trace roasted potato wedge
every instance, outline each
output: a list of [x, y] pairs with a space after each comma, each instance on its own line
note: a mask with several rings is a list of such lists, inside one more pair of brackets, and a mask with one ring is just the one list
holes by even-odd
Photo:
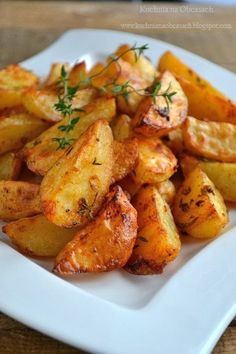
[[[57, 92], [47, 88], [39, 90], [35, 89], [30, 89], [26, 91], [23, 97], [23, 103], [27, 111], [39, 118], [46, 120], [50, 122], [55, 122], [62, 121], [63, 117], [62, 113], [55, 109], [55, 105], [58, 101], [58, 96]], [[81, 108], [91, 102], [97, 95], [95, 89], [91, 88], [86, 88], [88, 89], [83, 89], [78, 91], [72, 102], [72, 108]], [[78, 113], [75, 114], [78, 116]]]
[[134, 168], [137, 162], [138, 156], [138, 143], [136, 138], [132, 138], [134, 139], [127, 139], [122, 141], [114, 141], [113, 150], [114, 148], [114, 165], [113, 170], [112, 183], [119, 181], [129, 174]]
[[22, 103], [22, 94], [26, 88], [33, 87], [37, 86], [38, 82], [38, 77], [29, 71], [23, 68], [17, 64], [13, 65], [10, 65], [0, 70], [0, 109], [4, 109], [6, 107], [11, 107], [19, 105]]
[[15, 180], [18, 178], [20, 171], [22, 163], [20, 159], [17, 157], [15, 152], [10, 152], [0, 156], [0, 180]]
[[131, 124], [131, 119], [128, 115], [124, 114], [122, 114], [115, 119], [112, 125], [112, 129], [114, 138], [115, 139], [119, 141], [130, 138], [133, 134]]
[[184, 144], [188, 151], [193, 154], [204, 157], [214, 159], [218, 161], [229, 162], [236, 162], [236, 125], [228, 123], [211, 122], [207, 122], [196, 119], [192, 117], [188, 117], [183, 126], [183, 132]]
[[177, 78], [177, 79], [186, 95], [188, 100], [188, 107], [189, 105], [188, 113], [189, 115], [197, 118], [211, 121], [222, 122], [226, 122], [236, 124], [236, 104], [228, 99], [217, 96], [210, 92], [209, 92], [207, 88], [202, 88], [180, 77]]
[[122, 268], [126, 263], [130, 256], [136, 239], [137, 231], [137, 213], [128, 200], [125, 194], [119, 186], [116, 186], [107, 196], [106, 200], [101, 210], [96, 218], [84, 228], [77, 232], [73, 240], [67, 244], [57, 257], [54, 272], [64, 275], [86, 272], [99, 272], [110, 271], [114, 269]]
[[236, 202], [236, 163], [224, 163], [220, 162], [212, 161], [201, 160], [189, 155], [183, 154], [180, 159], [180, 164], [183, 172], [186, 177], [196, 166], [199, 166], [207, 175], [214, 184], [221, 194], [224, 200], [234, 202]]
[[36, 118], [28, 113], [21, 113], [17, 114], [13, 114], [5, 117], [1, 117], [0, 122], [0, 154], [2, 154], [10, 151], [15, 150], [22, 148], [24, 144], [36, 137], [49, 127], [48, 123]]
[[169, 207], [158, 191], [154, 186], [143, 186], [131, 201], [138, 214], [138, 233], [137, 240], [130, 258], [125, 267], [127, 271], [133, 274], [142, 275], [157, 274], [162, 272], [165, 265], [174, 260], [179, 254], [181, 245], [179, 236]]
[[[136, 90], [140, 90], [144, 89], [149, 85], [146, 81], [141, 75], [138, 69], [136, 68], [128, 62], [120, 58], [118, 62], [114, 62], [107, 68], [106, 74], [109, 78], [108, 82], [113, 82], [115, 76], [117, 78], [116, 83], [119, 85], [123, 85], [128, 82]], [[121, 113], [132, 114], [136, 112], [138, 106], [143, 99], [142, 95], [138, 94], [131, 89], [127, 89], [130, 93], [125, 97], [122, 95], [117, 95], [117, 104], [118, 108]], [[112, 95], [112, 85], [110, 89]], [[108, 57], [108, 64], [110, 59]]]
[[204, 172], [197, 166], [190, 172], [177, 192], [176, 195], [173, 208], [174, 218], [177, 225], [181, 230], [193, 237], [205, 239], [217, 236], [228, 222], [228, 217], [227, 210], [221, 195], [214, 185]]
[[43, 85], [44, 87], [56, 85], [60, 79], [61, 75], [61, 71], [63, 66], [66, 71], [69, 71], [70, 69], [70, 67], [68, 63], [54, 63], [50, 65], [52, 66], [51, 67], [49, 73]]
[[106, 120], [98, 120], [86, 131], [74, 145], [68, 148], [65, 154], [48, 172], [43, 180], [40, 188], [42, 207], [43, 212], [48, 220], [60, 226], [69, 228], [82, 225], [89, 221], [97, 212], [100, 207], [112, 181], [113, 165], [113, 138], [111, 128]]
[[165, 180], [156, 184], [155, 185], [155, 186], [162, 197], [169, 205], [172, 205], [173, 203], [176, 192], [175, 186], [172, 181], [171, 182], [168, 178], [167, 180]]
[[138, 137], [138, 162], [132, 174], [133, 179], [138, 183], [142, 184], [146, 183], [153, 184], [161, 182], [169, 178], [174, 174], [177, 168], [177, 162], [176, 158], [168, 147], [164, 145], [160, 139], [154, 137], [152, 138], [144, 138]]
[[7, 220], [15, 220], [24, 217], [35, 215], [41, 213], [41, 208], [39, 194], [39, 186], [35, 184], [31, 184], [26, 182], [16, 181], [0, 181], [0, 219]]
[[18, 249], [22, 253], [32, 257], [56, 257], [59, 252], [68, 242], [72, 240], [74, 236], [76, 231], [71, 229], [67, 229], [59, 227], [49, 222], [46, 217], [41, 214], [32, 217], [24, 218], [12, 222], [4, 226], [3, 227], [2, 231], [9, 236], [12, 242]]
[[87, 75], [86, 65], [85, 61], [81, 61], [83, 62], [76, 63], [72, 68], [69, 74], [69, 85], [71, 86], [75, 86], [79, 84], [81, 89], [82, 85], [83, 87], [87, 86], [83, 84], [82, 81], [86, 79]]
[[138, 58], [134, 51], [130, 51], [131, 47], [130, 45], [126, 44], [124, 44], [119, 47], [115, 53], [117, 57], [121, 55], [123, 60], [127, 62], [132, 65], [135, 69], [137, 69], [141, 77], [146, 81], [147, 85], [148, 86], [152, 84], [155, 78], [156, 74], [156, 70], [154, 66], [148, 58], [141, 54]]
[[180, 77], [188, 81], [202, 89], [205, 89], [209, 93], [219, 97], [225, 98], [225, 96], [208, 82], [208, 81], [199, 76], [194, 70], [189, 67], [184, 63], [170, 51], [166, 51], [161, 57], [159, 61], [158, 68], [158, 70], [162, 73], [166, 71], [167, 70], [171, 72], [175, 75]]
[[[132, 123], [135, 131], [146, 136], [164, 136], [170, 131], [181, 125], [187, 116], [188, 102], [186, 97], [181, 87], [175, 78], [170, 72], [166, 71], [160, 76], [158, 80], [161, 84], [158, 94], [155, 98], [149, 96], [143, 99], [138, 108]], [[161, 95], [167, 91], [174, 94], [171, 97], [171, 102], [167, 104], [166, 98]]]
[[[60, 138], [64, 136], [64, 133], [58, 129], [59, 126], [68, 124], [68, 116], [61, 121], [57, 123], [35, 139], [26, 145], [22, 151], [21, 155], [25, 159], [29, 169], [34, 172], [41, 175], [45, 175], [50, 168], [55, 164], [58, 159], [64, 155], [65, 150], [61, 149], [58, 149], [58, 142], [54, 141], [56, 137]], [[116, 106], [114, 98], [98, 98], [83, 108], [86, 111], [79, 113], [80, 121], [75, 125], [74, 129], [67, 133], [67, 139], [78, 139], [86, 130], [86, 129], [96, 121], [100, 119], [105, 119], [109, 122], [111, 122], [116, 112]]]

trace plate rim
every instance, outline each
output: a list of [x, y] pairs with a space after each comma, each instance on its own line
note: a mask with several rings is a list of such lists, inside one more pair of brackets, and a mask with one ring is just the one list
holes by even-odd
[[[166, 299], [170, 298], [170, 289], [176, 289], [176, 280], [181, 281], [180, 274], [192, 273], [199, 261], [199, 257], [203, 258], [208, 254], [214, 255], [214, 248], [221, 262], [227, 262], [227, 255], [233, 253], [231, 244], [236, 245], [236, 240], [232, 237], [236, 229], [235, 227], [218, 238], [195, 255], [167, 283], [143, 309], [128, 309], [92, 295], [85, 291], [75, 287], [50, 273], [20, 254], [9, 246], [0, 242], [0, 276], [4, 269], [3, 265], [9, 264], [9, 255], [13, 260], [14, 266], [24, 267], [24, 272], [16, 273], [12, 263], [7, 271], [14, 280], [16, 284], [20, 281], [23, 286], [17, 288], [18, 298], [13, 292], [15, 287], [6, 279], [1, 281], [3, 285], [0, 290], [0, 310], [19, 321], [45, 334], [81, 349], [102, 353], [116, 354], [137, 353], [143, 353], [143, 348], [149, 348], [149, 354], [157, 353], [155, 348], [150, 347], [150, 340], [154, 339], [153, 346], [158, 336], [154, 333], [157, 329], [165, 331], [153, 318], [153, 310], [157, 311], [164, 316], [162, 320], [165, 324], [167, 320], [164, 310], [170, 305]], [[221, 290], [228, 298], [228, 306], [223, 315], [219, 314], [221, 321], [210, 325], [212, 329], [210, 333], [203, 338], [201, 333], [198, 334], [201, 339], [201, 347], [192, 348], [192, 344], [188, 340], [181, 348], [181, 354], [205, 354], [210, 352], [225, 328], [236, 313], [236, 296], [233, 300], [225, 289]], [[217, 69], [236, 77], [234, 73], [191, 52], [164, 41], [157, 40], [153, 38], [137, 34], [106, 29], [73, 29], [66, 32], [47, 48], [22, 63], [26, 65], [30, 60], [38, 58], [62, 43], [72, 36], [87, 32], [92, 33], [107, 32], [142, 38], [167, 45], [171, 48], [176, 48], [209, 64]], [[72, 321], [68, 316], [69, 309], [74, 311], [74, 314], [80, 317], [77, 323], [80, 327], [80, 338], [75, 338], [76, 332], [70, 327]], [[123, 336], [122, 351], [114, 347], [116, 343], [111, 346], [102, 336], [106, 337], [108, 332], [116, 342], [122, 332]], [[126, 330], [130, 338], [135, 339], [138, 330], [145, 334], [145, 340], [142, 344], [132, 343], [125, 338]], [[60, 322], [60, 316], [57, 312], [57, 306], [61, 301], [64, 306], [61, 310], [69, 328], [64, 328]], [[93, 317], [93, 321], [87, 330], [82, 327], [86, 319], [85, 306], [90, 305], [86, 309]], [[40, 300], [36, 296], [39, 286], [43, 293], [45, 310], [41, 308], [41, 304], [36, 301]], [[140, 322], [148, 319], [151, 323], [155, 322], [155, 331], [149, 325], [147, 334], [145, 326]], [[32, 280], [31, 267], [34, 267], [34, 278], [40, 283], [33, 287], [29, 285]], [[188, 314], [186, 309], [185, 318], [181, 318], [182, 323], [188, 324], [186, 320], [191, 312], [191, 304], [188, 304]], [[50, 291], [50, 286], [55, 290], [60, 290], [56, 302]], [[228, 267], [226, 277], [236, 276], [236, 271]], [[50, 320], [46, 325], [47, 313], [53, 314], [55, 321]], [[161, 343], [162, 347], [162, 354], [169, 354], [165, 343]], [[179, 335], [183, 334], [175, 323], [170, 331], [176, 330]], [[171, 304], [173, 313], [178, 313], [178, 304]], [[219, 267], [216, 263], [211, 270], [211, 277], [214, 273]], [[228, 253], [218, 253], [222, 246], [228, 249]], [[86, 335], [88, 331], [93, 331], [93, 338], [90, 333], [89, 344]], [[193, 328], [185, 328], [186, 331], [193, 334]], [[199, 291], [204, 292], [199, 279]], [[65, 303], [64, 296], [70, 299], [70, 303]], [[212, 289], [218, 289], [219, 284], [215, 283]], [[99, 320], [99, 314], [102, 318], [103, 329]], [[111, 333], [111, 324], [113, 329], [117, 333]], [[185, 293], [195, 295], [190, 290]], [[23, 311], [28, 305], [27, 314]], [[48, 282], [49, 290], [44, 287]], [[204, 304], [204, 297], [201, 302], [199, 306]], [[31, 318], [31, 313], [34, 313], [34, 319]], [[236, 292], [236, 285], [232, 289]], [[126, 324], [122, 324], [125, 317]], [[75, 311], [72, 305], [77, 306]], [[61, 281], [65, 285], [61, 287]], [[177, 299], [181, 303], [181, 297]], [[113, 319], [117, 320], [114, 325]], [[167, 316], [169, 321], [172, 318]], [[118, 338], [114, 335], [118, 333]], [[24, 305], [22, 310], [22, 301]]]

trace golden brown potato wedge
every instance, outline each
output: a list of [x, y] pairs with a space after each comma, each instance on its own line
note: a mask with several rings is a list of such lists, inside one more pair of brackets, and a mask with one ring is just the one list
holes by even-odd
[[113, 138], [111, 128], [106, 120], [98, 120], [86, 131], [74, 145], [68, 148], [65, 154], [48, 172], [43, 180], [40, 188], [42, 207], [43, 212], [49, 221], [63, 227], [73, 227], [82, 225], [89, 221], [97, 212], [100, 207], [112, 181], [113, 165]]
[[139, 275], [157, 274], [162, 272], [165, 265], [174, 260], [179, 254], [181, 245], [178, 233], [169, 207], [158, 191], [154, 186], [143, 186], [135, 196], [131, 202], [138, 213], [138, 234], [136, 243], [134, 247], [133, 252], [125, 268], [128, 272]]
[[[132, 122], [135, 132], [148, 136], [157, 136], [159, 137], [165, 135], [170, 131], [181, 125], [185, 119], [187, 115], [188, 104], [187, 99], [180, 85], [173, 75], [167, 71], [160, 76], [158, 80], [161, 84], [158, 94], [155, 98], [149, 96], [143, 99], [138, 108]], [[171, 102], [167, 103], [166, 99], [161, 95], [167, 91], [175, 94], [171, 96]]]
[[74, 236], [76, 231], [59, 227], [49, 222], [46, 217], [41, 214], [32, 217], [24, 218], [12, 222], [4, 226], [3, 227], [2, 231], [9, 236], [12, 242], [18, 249], [22, 253], [32, 257], [55, 257], [59, 252], [68, 242], [72, 240]]
[[39, 195], [39, 186], [35, 184], [31, 184], [26, 182], [16, 181], [0, 181], [0, 219], [6, 220], [15, 220], [24, 217], [35, 215], [41, 212], [40, 200]]
[[[36, 89], [31, 89], [27, 90], [23, 96], [23, 103], [27, 111], [39, 118], [46, 120], [50, 122], [55, 122], [62, 121], [63, 117], [62, 113], [56, 110], [55, 105], [58, 101], [58, 96], [57, 92], [52, 90], [48, 88], [38, 90]], [[81, 108], [91, 102], [97, 95], [96, 90], [92, 88], [78, 90], [72, 102], [72, 108]], [[78, 116], [78, 113], [75, 114]]]
[[176, 192], [175, 186], [172, 181], [171, 182], [168, 178], [167, 180], [160, 182], [156, 184], [155, 185], [155, 186], [162, 197], [169, 205], [172, 205], [173, 203]]
[[138, 142], [136, 138], [132, 138], [134, 139], [127, 139], [122, 141], [114, 141], [113, 150], [114, 148], [114, 165], [113, 170], [112, 183], [119, 181], [129, 174], [134, 168], [137, 162], [138, 156]]
[[69, 85], [72, 86], [80, 85], [80, 88], [83, 87], [87, 86], [83, 84], [83, 81], [86, 79], [87, 75], [86, 65], [85, 61], [81, 61], [83, 62], [76, 63], [72, 68], [69, 74]]
[[206, 89], [209, 93], [215, 95], [219, 97], [225, 98], [225, 96], [219, 91], [214, 87], [206, 80], [201, 77], [193, 70], [184, 63], [170, 51], [166, 51], [161, 57], [159, 61], [158, 68], [159, 71], [162, 72], [169, 70], [173, 74], [182, 78], [188, 81], [202, 89]]
[[217, 96], [210, 92], [209, 92], [207, 88], [201, 88], [186, 80], [180, 77], [177, 78], [177, 79], [186, 95], [187, 96], [189, 109], [188, 110], [188, 114], [199, 119], [210, 120], [208, 121], [226, 122], [236, 124], [236, 104], [228, 99]]
[[18, 178], [20, 171], [22, 163], [20, 159], [17, 157], [15, 152], [10, 152], [0, 156], [0, 180], [15, 180]]
[[125, 194], [119, 186], [116, 186], [107, 196], [106, 200], [101, 210], [96, 218], [84, 228], [77, 232], [73, 240], [67, 244], [57, 257], [54, 272], [64, 275], [85, 272], [100, 272], [109, 271], [123, 267], [126, 263], [130, 256], [136, 239], [137, 231], [137, 213], [128, 200]]
[[61, 75], [61, 71], [63, 66], [66, 71], [69, 71], [70, 69], [70, 67], [68, 63], [54, 63], [50, 65], [52, 66], [51, 67], [49, 73], [43, 85], [44, 86], [52, 86], [57, 84], [60, 79]]
[[218, 161], [229, 162], [236, 162], [236, 125], [228, 123], [211, 122], [207, 122], [196, 119], [192, 117], [188, 117], [183, 126], [183, 132], [184, 144], [188, 151], [193, 154], [204, 157], [214, 159]]
[[112, 125], [112, 129], [114, 138], [115, 139], [119, 141], [132, 137], [133, 134], [131, 124], [131, 119], [128, 115], [124, 114], [122, 114], [115, 119]]
[[0, 118], [0, 154], [6, 153], [6, 152], [18, 149], [24, 146], [24, 144], [36, 137], [49, 127], [48, 123], [45, 122], [27, 113], [15, 114]]
[[207, 175], [214, 184], [221, 194], [224, 200], [234, 202], [236, 202], [236, 163], [227, 163], [212, 161], [201, 160], [189, 155], [183, 154], [180, 159], [180, 164], [183, 172], [186, 177], [196, 166], [199, 166]]
[[174, 174], [177, 168], [177, 162], [176, 158], [168, 147], [164, 145], [160, 139], [154, 137], [152, 138], [144, 138], [138, 137], [138, 162], [132, 174], [133, 179], [138, 183], [142, 184], [147, 183], [153, 184], [164, 181]]
[[19, 105], [22, 103], [22, 95], [25, 89], [31, 87], [35, 87], [38, 83], [38, 77], [29, 71], [21, 67], [17, 64], [13, 64], [15, 65], [10, 65], [0, 70], [0, 109], [7, 107], [11, 107]]
[[[149, 85], [146, 81], [141, 75], [138, 69], [126, 61], [121, 58], [118, 62], [114, 62], [107, 68], [106, 74], [109, 78], [108, 82], [113, 82], [115, 77], [117, 77], [116, 84], [123, 85], [128, 81], [130, 86], [131, 86], [136, 90], [140, 90], [144, 89]], [[125, 98], [123, 95], [117, 95], [117, 104], [118, 108], [121, 113], [130, 114], [135, 113], [140, 102], [142, 101], [143, 97], [135, 92], [134, 93], [132, 89], [128, 89], [129, 93]], [[113, 84], [110, 87], [111, 95], [113, 92]], [[108, 64], [110, 59], [108, 57]]]
[[[22, 151], [22, 155], [26, 161], [28, 168], [34, 172], [41, 175], [45, 175], [50, 168], [55, 164], [58, 159], [64, 155], [65, 149], [58, 149], [58, 142], [53, 140], [56, 138], [61, 138], [65, 136], [65, 133], [58, 129], [59, 126], [68, 124], [68, 117], [66, 117], [60, 122], [59, 122], [50, 128], [34, 140], [27, 144]], [[67, 133], [66, 138], [72, 142], [80, 137], [86, 130], [92, 124], [99, 119], [105, 119], [109, 122], [111, 122], [116, 112], [116, 106], [114, 98], [99, 98], [82, 108], [86, 111], [79, 113], [80, 118], [79, 122], [75, 125], [74, 129]]]
[[148, 86], [152, 84], [156, 75], [156, 70], [154, 66], [148, 58], [141, 54], [138, 58], [134, 51], [130, 51], [131, 47], [130, 45], [126, 44], [119, 46], [115, 53], [116, 56], [122, 56], [122, 59], [130, 64], [136, 69], [139, 71], [141, 77], [146, 81], [147, 85]]
[[205, 239], [208, 238], [212, 238], [218, 235], [226, 224], [227, 224], [228, 220], [227, 210], [221, 195], [214, 185], [204, 172], [197, 166], [190, 172], [177, 192], [176, 195], [173, 208], [174, 218], [179, 228], [193, 237]]

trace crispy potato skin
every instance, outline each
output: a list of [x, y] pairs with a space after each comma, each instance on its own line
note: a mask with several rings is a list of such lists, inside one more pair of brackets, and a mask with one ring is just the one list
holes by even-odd
[[60, 226], [69, 228], [83, 225], [89, 221], [97, 212], [100, 207], [112, 181], [113, 165], [113, 138], [111, 128], [106, 120], [98, 120], [87, 130], [73, 146], [68, 148], [64, 156], [51, 168], [43, 179], [40, 190], [41, 195], [42, 209], [48, 220]]
[[48, 123], [38, 119], [27, 113], [21, 113], [17, 114], [12, 114], [8, 116], [0, 118], [0, 154], [2, 154], [10, 151], [19, 149], [24, 146], [25, 143], [34, 138], [40, 134], [49, 127]]
[[22, 95], [25, 89], [31, 87], [35, 87], [38, 83], [38, 77], [29, 71], [26, 70], [16, 64], [10, 65], [0, 70], [0, 110], [7, 107], [11, 107], [19, 105], [22, 103]]
[[[38, 90], [34, 88], [30, 88], [24, 93], [23, 98], [23, 103], [28, 112], [32, 113], [36, 117], [40, 118], [53, 123], [63, 120], [63, 115], [58, 111], [56, 110], [55, 105], [58, 101], [58, 93], [54, 90], [47, 88]], [[76, 94], [72, 102], [72, 108], [81, 108], [86, 105], [90, 103], [97, 95], [96, 90], [92, 88], [87, 89], [79, 90]], [[78, 114], [76, 112], [76, 117]]]
[[125, 194], [119, 186], [116, 186], [107, 196], [103, 207], [95, 219], [76, 234], [73, 240], [67, 244], [57, 257], [54, 272], [64, 275], [85, 272], [101, 272], [110, 271], [114, 269], [122, 268], [126, 263], [130, 256], [136, 239], [137, 231], [137, 213], [128, 200]]
[[[236, 104], [232, 102], [228, 99], [217, 96], [210, 92], [209, 92], [207, 88], [201, 88], [186, 80], [180, 77], [176, 77], [187, 97], [189, 107], [188, 114], [191, 116], [201, 119], [212, 121], [221, 122], [226, 122], [236, 124]], [[198, 103], [201, 102], [201, 104]]]
[[164, 145], [160, 139], [154, 137], [150, 138], [138, 137], [138, 162], [132, 174], [132, 178], [136, 181], [136, 183], [142, 184], [146, 183], [153, 184], [161, 182], [167, 179], [175, 173], [177, 166], [177, 162], [176, 158], [168, 147]]
[[55, 225], [49, 222], [46, 217], [40, 214], [32, 217], [24, 218], [12, 222], [2, 227], [3, 232], [8, 235], [12, 242], [18, 249], [22, 253], [29, 256], [34, 257], [56, 257], [59, 252], [68, 242], [72, 240], [74, 236], [76, 231], [62, 228]]
[[176, 258], [179, 254], [181, 245], [178, 233], [169, 207], [156, 188], [150, 185], [151, 186], [143, 186], [138, 192], [132, 200], [132, 204], [138, 213], [138, 233], [137, 240], [130, 258], [125, 267], [126, 270], [132, 274], [141, 275], [157, 274], [162, 272], [165, 265]]
[[183, 172], [186, 177], [194, 168], [194, 167], [199, 166], [207, 175], [214, 184], [221, 194], [224, 200], [232, 202], [236, 202], [236, 163], [226, 163], [213, 161], [209, 161], [201, 160], [187, 154], [183, 154], [180, 159], [180, 164]]
[[162, 73], [168, 70], [173, 74], [178, 76], [188, 81], [202, 89], [206, 90], [210, 93], [215, 95], [219, 97], [225, 98], [225, 96], [215, 88], [206, 80], [201, 77], [193, 70], [184, 63], [170, 51], [166, 51], [161, 57], [159, 61], [158, 68], [158, 70]]
[[[38, 174], [44, 176], [47, 172], [64, 154], [66, 150], [58, 149], [58, 143], [52, 140], [56, 137], [63, 137], [65, 134], [58, 129], [59, 126], [68, 124], [68, 116], [60, 122], [51, 127], [37, 138], [26, 145], [22, 151], [21, 155], [25, 160], [29, 169]], [[86, 130], [90, 126], [96, 121], [100, 119], [105, 119], [110, 122], [111, 122], [116, 112], [116, 104], [114, 98], [99, 98], [82, 108], [86, 111], [79, 114], [80, 120], [73, 129], [66, 135], [70, 139], [78, 139]]]
[[166, 71], [161, 76], [159, 79], [162, 83], [161, 88], [159, 94], [164, 93], [170, 86], [172, 91], [177, 93], [172, 97], [172, 102], [169, 106], [169, 110], [168, 111], [165, 98], [161, 96], [156, 97], [155, 102], [152, 97], [148, 97], [144, 98], [140, 104], [132, 121], [133, 126], [135, 131], [146, 136], [155, 136], [160, 137], [166, 135], [170, 131], [181, 125], [187, 117], [188, 103], [187, 99], [181, 87], [175, 78], [170, 72]]
[[174, 218], [179, 228], [193, 237], [205, 239], [208, 238], [212, 238], [218, 235], [221, 231], [223, 227], [227, 224], [228, 220], [227, 210], [221, 195], [214, 185], [203, 171], [197, 166], [187, 176], [182, 185], [177, 191], [173, 208]]
[[211, 122], [207, 122], [196, 119], [192, 117], [188, 117], [183, 126], [183, 132], [184, 144], [188, 151], [193, 154], [204, 157], [209, 158], [220, 161], [227, 162], [236, 162], [236, 126], [232, 124], [228, 123]]
[[41, 213], [41, 208], [39, 194], [39, 186], [35, 184], [31, 184], [26, 182], [16, 181], [0, 181], [0, 219], [7, 220], [15, 220], [24, 217], [35, 215]]
[[114, 151], [114, 165], [113, 170], [112, 183], [119, 181], [129, 174], [134, 168], [137, 162], [138, 158], [138, 142], [136, 138], [132, 138], [134, 139], [128, 139], [121, 141], [114, 141], [113, 147]]
[[22, 163], [20, 159], [16, 156], [16, 153], [12, 152], [10, 152], [0, 156], [0, 180], [15, 180], [18, 178], [21, 168]]

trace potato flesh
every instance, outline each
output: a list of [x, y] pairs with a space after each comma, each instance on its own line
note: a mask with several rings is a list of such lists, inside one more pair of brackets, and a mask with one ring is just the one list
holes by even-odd
[[3, 227], [3, 232], [7, 234], [10, 238], [14, 245], [18, 248], [21, 253], [31, 256], [36, 257], [55, 257], [59, 252], [74, 236], [76, 231], [62, 228], [55, 225], [51, 223], [47, 220], [45, 216], [41, 215], [36, 215], [36, 216], [25, 218], [23, 218], [8, 224]]
[[128, 115], [124, 114], [123, 114], [118, 117], [115, 120], [112, 126], [113, 135], [116, 140], [120, 141], [131, 137], [133, 134], [132, 135], [131, 119]]
[[0, 120], [0, 154], [2, 154], [14, 150], [21, 148], [25, 143], [34, 138], [40, 134], [49, 127], [48, 123], [38, 119], [26, 113], [22, 113], [18, 114], [13, 114], [7, 117], [2, 117]]
[[125, 268], [128, 271], [134, 274], [141, 274], [145, 275], [152, 274], [157, 274], [162, 272], [165, 265], [176, 258], [180, 250], [180, 240], [170, 209], [168, 205], [154, 186], [146, 186], [141, 188], [132, 200], [132, 204], [138, 213], [138, 234], [136, 243], [134, 247], [133, 252]]
[[1, 156], [0, 157], [0, 180], [16, 180], [18, 177], [20, 172], [21, 166], [21, 161], [16, 155], [14, 152], [9, 152]]
[[[58, 96], [57, 92], [47, 89], [42, 90], [30, 89], [23, 95], [23, 103], [26, 109], [32, 114], [39, 118], [46, 120], [50, 122], [55, 122], [62, 121], [63, 117], [62, 113], [55, 109], [55, 105], [58, 101]], [[72, 101], [72, 108], [81, 108], [91, 102], [96, 96], [96, 91], [90, 88], [88, 89], [79, 90], [76, 94]], [[78, 111], [75, 115], [78, 116]]]
[[4, 109], [6, 107], [11, 107], [19, 105], [22, 103], [22, 95], [25, 89], [29, 87], [35, 87], [38, 83], [38, 78], [34, 74], [29, 71], [24, 69], [16, 64], [14, 65], [10, 65], [5, 68], [0, 70], [0, 109]]
[[174, 203], [174, 207], [173, 209], [175, 221], [181, 230], [196, 238], [212, 238], [218, 235], [228, 221], [227, 211], [222, 196], [204, 172], [197, 166], [192, 172], [190, 172], [177, 192]]
[[113, 170], [112, 183], [119, 181], [129, 174], [133, 169], [135, 166], [137, 162], [138, 156], [138, 144], [137, 139], [133, 138], [135, 139], [127, 139], [121, 142], [119, 141], [114, 141], [113, 150], [114, 148], [114, 166]]
[[138, 137], [138, 152], [139, 154], [137, 166], [136, 166], [132, 175], [133, 179], [138, 183], [142, 184], [147, 183], [154, 184], [165, 180], [175, 173], [177, 166], [177, 161], [175, 157], [169, 148], [163, 144], [161, 140], [157, 138], [144, 138]]
[[49, 86], [56, 85], [60, 79], [61, 75], [61, 71], [63, 66], [66, 71], [69, 71], [70, 69], [70, 67], [68, 63], [54, 63], [50, 65], [52, 66], [51, 67], [49, 73], [43, 85], [45, 88], [45, 86]]
[[232, 124], [227, 123], [211, 122], [207, 122], [196, 119], [192, 117], [188, 117], [186, 121], [183, 126], [183, 131], [184, 143], [186, 147], [189, 152], [203, 157], [210, 158], [220, 161], [227, 162], [236, 162], [236, 126]]
[[57, 257], [54, 271], [60, 274], [70, 274], [84, 272], [98, 272], [109, 271], [123, 267], [126, 263], [130, 256], [136, 239], [137, 231], [137, 213], [128, 200], [125, 194], [119, 186], [116, 186], [107, 196], [103, 207], [96, 218], [82, 230], [78, 231], [73, 240], [67, 244]]
[[221, 194], [224, 200], [234, 202], [236, 201], [236, 163], [227, 163], [212, 161], [203, 161], [195, 158], [191, 156], [185, 154], [180, 161], [181, 167], [185, 176], [187, 176], [195, 166], [199, 166], [207, 175], [214, 184]]
[[[26, 161], [28, 168], [32, 171], [43, 176], [56, 163], [58, 159], [64, 155], [65, 150], [61, 149], [58, 149], [58, 143], [52, 140], [56, 137], [63, 138], [65, 133], [58, 129], [59, 126], [68, 124], [68, 116], [60, 122], [56, 124], [25, 146], [22, 152], [22, 154]], [[116, 112], [115, 100], [113, 98], [109, 99], [105, 98], [98, 98], [83, 108], [87, 112], [79, 112], [80, 120], [75, 126], [74, 129], [67, 133], [67, 139], [78, 139], [86, 130], [90, 126], [99, 119], [105, 119], [110, 123]]]
[[16, 181], [0, 181], [0, 219], [6, 220], [15, 220], [24, 217], [35, 215], [41, 213], [41, 208], [39, 194], [39, 186], [35, 184], [31, 184], [26, 182]]
[[[146, 136], [156, 136], [160, 137], [166, 135], [170, 131], [181, 125], [185, 119], [187, 115], [187, 111], [188, 105], [187, 99], [180, 85], [174, 77], [170, 72], [166, 71], [161, 76], [159, 79], [161, 83], [161, 87], [155, 100], [151, 97], [144, 98], [140, 104], [132, 121], [133, 126], [135, 131]], [[169, 109], [165, 98], [161, 94], [167, 91], [176, 93], [172, 97], [172, 102], [169, 103]]]
[[82, 225], [89, 221], [96, 213], [100, 207], [111, 183], [113, 170], [113, 139], [111, 130], [107, 121], [103, 120], [98, 120], [87, 130], [73, 146], [69, 148], [65, 154], [47, 173], [42, 182], [40, 191], [43, 211], [48, 220], [59, 226], [66, 227], [73, 227]]
[[189, 81], [193, 84], [197, 86], [202, 89], [202, 88], [207, 89], [208, 92], [220, 97], [225, 98], [225, 96], [215, 88], [207, 81], [201, 77], [193, 70], [184, 63], [170, 51], [166, 51], [161, 57], [159, 61], [158, 68], [159, 72], [164, 72], [168, 69], [173, 74], [178, 76], [184, 79]]

